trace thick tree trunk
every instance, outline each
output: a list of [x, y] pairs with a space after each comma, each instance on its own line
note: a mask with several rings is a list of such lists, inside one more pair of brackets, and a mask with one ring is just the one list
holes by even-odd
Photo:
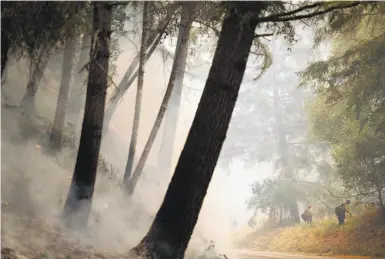
[[134, 116], [132, 128], [131, 138], [127, 162], [123, 179], [123, 182], [128, 182], [131, 176], [136, 150], [138, 133], [139, 131], [139, 127], [141, 108], [143, 87], [144, 81], [144, 64], [146, 57], [146, 50], [147, 46], [146, 46], [149, 28], [150, 27], [149, 20], [149, 2], [145, 1], [143, 4], [143, 12], [142, 35], [140, 51], [140, 57], [138, 79], [138, 85], [137, 89]]
[[106, 2], [93, 2], [93, 28], [92, 47], [90, 55], [90, 66], [89, 79], [87, 85], [86, 99], [84, 116], [77, 158], [70, 188], [64, 208], [64, 217], [68, 226], [74, 227], [79, 226], [86, 226], [93, 196], [102, 133], [104, 111], [107, 88], [109, 53], [109, 45], [111, 30], [111, 19], [112, 7], [110, 3]]
[[[139, 59], [140, 52], [134, 58], [122, 79], [119, 84], [115, 93], [111, 98], [106, 110], [105, 114], [104, 129], [104, 133], [108, 132], [108, 127], [119, 102], [136, 79], [138, 75], [138, 69]], [[145, 64], [152, 55], [159, 44], [165, 33], [179, 5], [180, 4], [171, 4], [166, 17], [164, 21], [159, 24], [158, 29], [150, 33], [146, 44], [147, 52], [146, 58], [144, 62]]]
[[[225, 17], [212, 64], [200, 102], [183, 150], [163, 202], [149, 231], [138, 246], [132, 250], [133, 254], [143, 254], [145, 258], [174, 259], [183, 258], [185, 251], [198, 218], [199, 213], [210, 182], [224, 141], [243, 77], [251, 46], [253, 41], [256, 25], [254, 21], [246, 22], [242, 19], [248, 14], [247, 4], [234, 2], [232, 8]], [[246, 6], [235, 11], [233, 7]], [[262, 3], [256, 5], [262, 8]]]
[[197, 4], [196, 2], [191, 2], [187, 3], [184, 3], [182, 7], [182, 13], [180, 25], [180, 29], [178, 35], [179, 46], [176, 47], [174, 60], [170, 76], [165, 95], [162, 101], [162, 103], [146, 144], [133, 174], [131, 179], [126, 178], [124, 182], [127, 188], [128, 194], [132, 195], [135, 189], [137, 183], [140, 177], [147, 159], [150, 153], [153, 144], [160, 127], [168, 105], [175, 83], [176, 76], [181, 68], [183, 54], [182, 49], [188, 44], [189, 36], [191, 28], [195, 13], [194, 10]]
[[8, 54], [10, 47], [11, 44], [10, 41], [8, 34], [11, 28], [11, 22], [9, 18], [1, 17], [1, 76], [3, 79], [3, 73], [5, 69], [8, 59]]
[[70, 117], [72, 122], [73, 122], [77, 129], [81, 127], [81, 123], [80, 123], [81, 112], [84, 108], [84, 102], [85, 96], [83, 88], [84, 82], [87, 78], [84, 71], [80, 72], [81, 68], [82, 70], [89, 60], [90, 56], [91, 41], [92, 35], [88, 33], [83, 35], [82, 43], [79, 58], [76, 66], [76, 70], [74, 72], [74, 81], [70, 91], [68, 102], [67, 113]]
[[21, 106], [24, 110], [25, 115], [29, 116], [28, 117], [36, 112], [35, 101], [36, 94], [38, 90], [39, 85], [42, 78], [45, 70], [47, 67], [49, 59], [49, 55], [47, 50], [44, 46], [40, 51], [36, 65], [33, 67], [35, 68], [31, 73], [30, 79], [26, 88], [26, 91], [22, 100], [21, 105]]
[[[188, 53], [189, 41], [181, 48], [180, 46], [180, 40], [178, 39], [177, 45], [177, 49], [180, 48], [181, 53], [181, 57], [180, 67], [176, 74], [175, 79], [173, 92], [172, 92], [169, 105], [165, 115], [164, 126], [164, 133], [161, 146], [158, 160], [158, 164], [162, 170], [168, 172], [171, 170], [173, 154], [174, 150], [175, 142], [175, 137], [177, 126], [178, 119], [179, 115], [180, 104], [182, 95], [183, 83]], [[191, 27], [193, 20], [190, 20], [188, 26]], [[185, 29], [182, 25], [178, 30], [183, 30]], [[184, 24], [185, 22], [180, 21]]]
[[50, 142], [49, 144], [51, 149], [56, 150], [60, 149], [65, 118], [71, 79], [72, 65], [74, 55], [75, 51], [74, 48], [75, 46], [74, 37], [71, 37], [66, 43], [63, 59], [62, 71], [61, 76], [61, 81], [58, 98], [54, 120], [50, 138]]

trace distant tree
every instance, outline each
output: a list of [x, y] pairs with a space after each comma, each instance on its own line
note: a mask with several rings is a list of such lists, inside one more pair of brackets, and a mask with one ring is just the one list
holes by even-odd
[[[299, 213], [297, 203], [316, 198], [307, 194], [301, 190], [302, 186], [294, 181], [300, 179], [312, 178], [315, 182], [317, 176], [325, 176], [326, 171], [322, 170], [321, 166], [327, 157], [326, 149], [316, 142], [308, 138], [308, 129], [305, 104], [312, 94], [306, 89], [297, 89], [299, 79], [296, 74], [306, 62], [306, 58], [311, 50], [311, 46], [305, 46], [301, 43], [296, 43], [294, 47], [290, 41], [287, 45], [284, 39], [285, 35], [273, 37], [271, 46], [265, 46], [271, 54], [271, 59], [282, 61], [276, 63], [272, 63], [266, 72], [255, 82], [258, 86], [247, 85], [240, 94], [238, 103], [228, 133], [229, 138], [225, 142], [222, 154], [221, 164], [224, 168], [234, 160], [240, 160], [247, 166], [253, 166], [259, 162], [269, 162], [274, 165], [272, 178], [268, 179], [279, 185], [283, 192], [287, 192], [287, 197], [281, 201], [274, 199], [270, 205], [270, 210], [283, 210], [284, 220], [289, 217], [293, 223], [299, 222]], [[275, 188], [265, 188], [266, 192], [275, 191]], [[307, 32], [303, 37], [310, 37]], [[281, 206], [283, 200], [286, 204]], [[263, 212], [269, 213], [269, 209]], [[275, 193], [266, 194], [271, 196]], [[261, 210], [256, 207], [252, 209]], [[290, 46], [291, 51], [287, 50]], [[296, 62], [292, 63], [295, 58]]]
[[57, 104], [55, 114], [53, 125], [51, 133], [49, 146], [53, 150], [60, 150], [62, 137], [65, 120], [65, 115], [69, 92], [70, 88], [71, 76], [73, 60], [75, 52], [75, 37], [74, 37], [67, 40], [65, 44], [65, 49], [63, 57], [63, 61], [60, 86]]
[[81, 135], [77, 158], [70, 188], [64, 208], [64, 216], [69, 226], [77, 226], [75, 225], [85, 226], [89, 215], [96, 177], [96, 173], [102, 134], [104, 110], [106, 96], [109, 64], [109, 48], [111, 32], [112, 12], [113, 4], [106, 2], [93, 2], [93, 13], [92, 46], [90, 54], [89, 75], [87, 87], [85, 110]]
[[309, 110], [311, 120], [312, 132], [317, 139], [328, 142], [331, 149], [331, 153], [335, 163], [338, 175], [343, 182], [346, 188], [353, 191], [356, 195], [365, 196], [377, 196], [378, 204], [384, 214], [384, 203], [383, 198], [385, 187], [385, 177], [383, 173], [384, 167], [384, 156], [383, 147], [385, 139], [383, 132], [377, 130], [369, 123], [361, 128], [360, 121], [355, 118], [354, 111], [347, 112], [345, 107], [349, 104], [345, 101], [341, 101], [337, 104], [331, 103], [327, 103], [327, 97], [320, 95], [313, 102]]
[[32, 115], [35, 114], [36, 110], [35, 103], [35, 99], [38, 89], [40, 82], [43, 77], [44, 72], [48, 65], [49, 57], [49, 50], [47, 45], [41, 49], [37, 60], [31, 60], [30, 78], [25, 91], [23, 98], [21, 102], [21, 106], [23, 107], [24, 113], [28, 118]]
[[345, 10], [335, 17], [329, 16], [330, 22], [317, 31], [317, 44], [326, 39], [332, 39], [332, 53], [328, 60], [313, 63], [301, 74], [303, 86], [311, 87], [316, 90], [317, 97], [311, 104], [309, 110], [312, 131], [317, 139], [328, 143], [331, 149], [333, 158], [337, 167], [337, 173], [347, 189], [352, 190], [357, 194], [374, 196], [377, 192], [377, 199], [383, 213], [385, 212], [383, 198], [385, 185], [382, 170], [383, 153], [380, 147], [383, 143], [385, 119], [384, 114], [384, 82], [382, 78], [384, 63], [384, 51], [385, 35], [382, 29], [382, 25], [384, 21], [385, 5], [380, 2], [373, 2], [350, 10]]
[[[45, 57], [47, 54], [42, 52], [51, 50], [59, 41], [66, 39], [69, 35], [64, 32], [63, 28], [71, 23], [72, 19], [77, 15], [77, 11], [84, 6], [84, 2], [18, 2], [6, 1], [1, 3], [2, 21], [3, 25], [2, 30], [4, 38], [2, 38], [2, 65], [2, 71], [4, 70], [8, 56], [11, 52], [16, 58], [27, 57], [32, 60], [31, 75], [32, 80], [29, 83], [30, 86], [34, 79], [34, 83], [38, 85], [40, 71], [44, 70], [44, 60], [42, 65], [40, 64], [42, 53]], [[33, 93], [36, 87], [30, 87], [26, 92]]]
[[[342, 27], [343, 34], [334, 31], [328, 32], [329, 28], [318, 31], [319, 38], [333, 36], [333, 49], [332, 56], [326, 61], [313, 62], [302, 74], [303, 80], [303, 85], [314, 87], [318, 93], [327, 95], [327, 102], [337, 102], [340, 100], [347, 100], [348, 104], [347, 109], [353, 109], [356, 113], [357, 119], [361, 120], [362, 126], [369, 121], [377, 121], [378, 127], [382, 127], [381, 123], [385, 123], [383, 120], [378, 120], [378, 116], [384, 112], [384, 101], [382, 97], [384, 89], [384, 82], [380, 76], [384, 65], [384, 49], [385, 35], [380, 25], [384, 22], [385, 3], [375, 2], [374, 4], [362, 6], [355, 12], [347, 12], [352, 15], [346, 17], [344, 21], [337, 20]], [[374, 7], [373, 13], [368, 14]], [[349, 85], [350, 91], [345, 88]]]
[[84, 103], [85, 97], [84, 90], [87, 78], [85, 66], [89, 61], [89, 55], [91, 47], [91, 40], [92, 36], [90, 32], [88, 31], [82, 35], [81, 40], [81, 44], [79, 56], [74, 70], [74, 80], [70, 91], [68, 100], [68, 104], [66, 112], [71, 121], [76, 127], [76, 132], [80, 131], [81, 127], [81, 123], [79, 123], [81, 115], [81, 112], [84, 108]]

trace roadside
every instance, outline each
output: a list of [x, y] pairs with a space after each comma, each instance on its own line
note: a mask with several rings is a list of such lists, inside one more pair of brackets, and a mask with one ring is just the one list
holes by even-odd
[[[260, 259], [264, 258], [269, 259], [267, 258], [274, 259], [318, 259], [321, 257], [319, 256], [310, 255], [298, 254], [286, 253], [278, 252], [260, 251], [240, 250], [235, 250], [238, 254], [240, 259]], [[333, 259], [336, 257], [330, 257], [324, 256], [326, 257], [322, 257], [322, 259]]]
[[242, 239], [238, 244], [239, 248], [255, 251], [272, 251], [288, 253], [295, 253], [314, 254], [317, 256], [329, 256], [335, 258], [358, 258], [385, 258], [385, 227], [384, 220], [379, 217], [377, 213], [372, 211], [365, 214], [348, 219], [344, 227], [338, 227], [335, 219], [324, 220], [308, 225], [303, 224], [291, 227], [266, 231], [253, 232]]
[[369, 256], [365, 256], [343, 255], [338, 255], [328, 256], [312, 255], [296, 253], [286, 253], [278, 252], [260, 251], [240, 250], [236, 250], [238, 254], [238, 259], [371, 259], [373, 258]]

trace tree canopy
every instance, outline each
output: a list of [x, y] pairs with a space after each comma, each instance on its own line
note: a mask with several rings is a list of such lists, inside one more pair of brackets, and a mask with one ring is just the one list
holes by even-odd
[[379, 3], [372, 4], [341, 12], [337, 17], [330, 17], [331, 22], [318, 30], [317, 44], [326, 39], [332, 39], [332, 50], [330, 56], [327, 60], [312, 63], [302, 74], [302, 86], [313, 87], [318, 97], [309, 104], [309, 115], [313, 136], [318, 140], [328, 143], [331, 149], [331, 154], [335, 162], [338, 174], [348, 189], [353, 190], [358, 194], [371, 195], [377, 193], [377, 199], [383, 210], [382, 192], [385, 186], [383, 170], [383, 161], [385, 153], [383, 149], [384, 133], [384, 109], [385, 105], [383, 72], [385, 67], [384, 5]]

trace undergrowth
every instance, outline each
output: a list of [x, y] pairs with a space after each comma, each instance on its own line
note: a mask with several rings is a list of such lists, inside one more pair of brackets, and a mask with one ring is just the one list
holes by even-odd
[[317, 221], [310, 225], [302, 224], [281, 229], [277, 229], [262, 233], [256, 232], [245, 238], [243, 244], [255, 250], [266, 250], [284, 252], [289, 252], [314, 253], [322, 255], [333, 254], [372, 256], [371, 258], [385, 258], [385, 229], [384, 218], [379, 216], [376, 211], [369, 211], [359, 216], [348, 217], [344, 226], [338, 226], [337, 219], [330, 219]]

